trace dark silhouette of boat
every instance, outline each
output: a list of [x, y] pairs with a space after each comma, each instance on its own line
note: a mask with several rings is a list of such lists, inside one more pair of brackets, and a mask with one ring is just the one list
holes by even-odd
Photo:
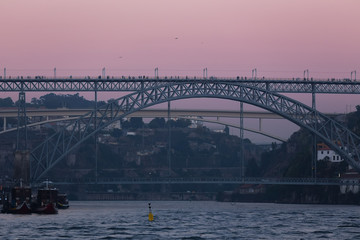
[[57, 188], [50, 187], [51, 181], [45, 181], [43, 186], [38, 189], [36, 195], [32, 196], [32, 189], [29, 187], [23, 187], [20, 181], [20, 186], [12, 187], [14, 188], [7, 187], [4, 189], [1, 188], [0, 197], [0, 201], [1, 213], [24, 214], [38, 213], [39, 214], [57, 214], [59, 209], [65, 209], [69, 208], [69, 202], [66, 193], [59, 193]]
[[23, 202], [19, 205], [15, 207], [9, 207], [7, 210], [6, 208], [6, 213], [19, 214], [31, 214], [31, 211], [30, 204], [24, 201], [25, 202]]
[[31, 188], [29, 187], [23, 187], [21, 183], [20, 186], [12, 188], [10, 194], [6, 193], [2, 194], [3, 203], [3, 207], [1, 211], [2, 213], [23, 214], [31, 214]]
[[31, 208], [33, 213], [46, 214], [57, 214], [58, 212], [58, 208], [57, 210], [56, 204], [58, 196], [58, 189], [49, 187], [49, 183], [47, 180], [45, 188], [38, 189], [37, 195], [33, 202], [32, 201]]
[[56, 205], [58, 209], [65, 209], [69, 208], [69, 202], [66, 194], [64, 193], [58, 193], [57, 202], [56, 200]]

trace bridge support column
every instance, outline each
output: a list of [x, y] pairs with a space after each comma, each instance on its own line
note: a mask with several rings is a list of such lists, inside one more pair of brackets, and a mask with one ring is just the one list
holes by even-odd
[[261, 133], [262, 129], [262, 118], [259, 118], [259, 130]]
[[316, 179], [315, 180], [316, 182], [317, 174], [317, 138], [315, 134], [313, 134], [313, 159], [312, 163], [313, 161], [312, 168], [312, 177]]
[[[18, 106], [18, 110], [17, 129], [17, 139], [16, 150], [23, 150], [27, 149], [27, 124], [26, 107], [25, 96], [25, 92], [21, 91], [19, 94]], [[21, 134], [22, 130], [24, 132], [24, 136], [20, 136], [23, 134]]]
[[244, 167], [244, 140], [243, 142], [244, 136], [244, 130], [243, 113], [243, 102], [240, 102], [240, 144], [241, 144], [240, 148], [240, 152], [241, 170], [241, 178], [244, 178], [245, 174]]
[[20, 180], [21, 178], [24, 182], [25, 183], [29, 183], [30, 179], [30, 163], [29, 159], [30, 155], [30, 151], [26, 150], [16, 150], [14, 154], [14, 179]]
[[169, 170], [168, 174], [170, 178], [171, 174], [171, 126], [170, 109], [170, 101], [168, 101], [168, 117], [167, 115], [168, 121], [168, 161], [169, 167], [168, 172]]
[[6, 121], [6, 117], [4, 117], [3, 120], [3, 131], [6, 131], [6, 127], [7, 125]]
[[[312, 167], [311, 172], [312, 170], [312, 176], [315, 180], [316, 183], [317, 175], [317, 139], [316, 134], [313, 134], [313, 152], [312, 156], [313, 160], [312, 163]], [[316, 110], [316, 101], [315, 90], [316, 92], [315, 86], [316, 85], [312, 84], [312, 107], [315, 112]], [[317, 129], [317, 121], [318, 120], [314, 119], [314, 128]]]
[[[95, 138], [95, 172], [95, 178], [96, 184], [98, 181], [98, 138], [97, 140], [98, 136], [96, 132], [94, 136]], [[96, 131], [97, 127], [97, 81], [95, 81], [95, 105], [94, 124], [94, 128]], [[105, 68], [103, 68], [103, 76], [105, 73]]]

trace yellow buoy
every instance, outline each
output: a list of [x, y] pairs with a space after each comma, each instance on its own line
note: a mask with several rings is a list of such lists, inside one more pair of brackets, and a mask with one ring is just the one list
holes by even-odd
[[149, 221], [153, 221], [154, 219], [153, 215], [151, 211], [151, 203], [149, 203], [149, 213], [148, 217]]

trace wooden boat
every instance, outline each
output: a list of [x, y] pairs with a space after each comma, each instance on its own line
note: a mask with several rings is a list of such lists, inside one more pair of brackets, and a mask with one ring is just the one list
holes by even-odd
[[3, 207], [2, 211], [3, 213], [22, 214], [30, 214], [31, 212], [31, 207], [30, 203], [31, 199], [31, 188], [29, 187], [23, 187], [21, 183], [20, 187], [15, 187], [11, 189], [11, 194], [9, 195], [3, 195], [3, 198], [6, 199], [3, 203]]
[[7, 208], [7, 213], [18, 214], [31, 214], [32, 211], [31, 210], [30, 204], [24, 201], [24, 202], [21, 203], [21, 204], [16, 207], [10, 207], [8, 210]]
[[40, 214], [56, 214], [58, 213], [58, 209], [56, 208], [55, 203], [47, 203], [46, 205], [40, 206], [34, 206], [34, 209], [33, 207], [32, 212]]
[[31, 207], [32, 211], [32, 212], [42, 214], [57, 214], [58, 212], [58, 208], [57, 210], [56, 204], [58, 196], [58, 189], [54, 188], [50, 188], [48, 184], [45, 185], [47, 186], [41, 189], [38, 189], [37, 195], [35, 201], [34, 200]]

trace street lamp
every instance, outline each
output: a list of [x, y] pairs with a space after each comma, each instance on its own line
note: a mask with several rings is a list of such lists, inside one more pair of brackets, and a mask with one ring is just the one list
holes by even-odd
[[106, 76], [105, 71], [105, 66], [102, 70], [102, 78], [105, 79], [105, 74]]
[[204, 68], [203, 71], [203, 78], [206, 79], [207, 79], [208, 75], [207, 72], [207, 68]]
[[353, 80], [352, 77], [354, 72], [354, 81], [356, 81], [356, 71], [357, 70], [351, 72], [351, 80]]
[[155, 78], [158, 78], [158, 67], [156, 67], [155, 70]]
[[257, 69], [255, 68], [253, 69], [252, 70], [252, 78], [256, 80], [257, 74]]
[[[304, 80], [309, 80], [309, 71], [307, 68], [304, 72]], [[307, 78], [306, 76], [307, 74]]]

